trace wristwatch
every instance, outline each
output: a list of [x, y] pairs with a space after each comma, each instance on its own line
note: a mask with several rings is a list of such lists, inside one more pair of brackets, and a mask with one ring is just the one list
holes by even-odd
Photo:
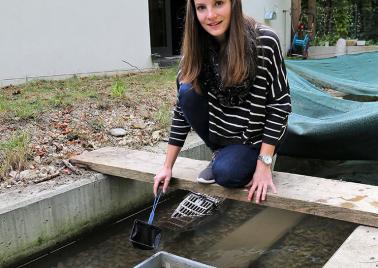
[[266, 165], [271, 165], [272, 163], [272, 156], [268, 155], [259, 155], [257, 159], [261, 161]]

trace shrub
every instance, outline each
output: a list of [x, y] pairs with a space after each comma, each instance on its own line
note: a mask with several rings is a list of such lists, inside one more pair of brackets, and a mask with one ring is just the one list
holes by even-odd
[[3, 178], [3, 179], [8, 175], [11, 170], [15, 170], [20, 171], [25, 168], [30, 151], [29, 145], [30, 141], [28, 134], [24, 133], [16, 133], [7, 141], [0, 143], [0, 179]]

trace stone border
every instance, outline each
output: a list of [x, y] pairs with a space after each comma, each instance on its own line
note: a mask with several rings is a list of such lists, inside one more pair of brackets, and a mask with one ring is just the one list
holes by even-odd
[[367, 268], [376, 268], [378, 265], [378, 228], [374, 228], [365, 226], [358, 226], [352, 233], [344, 242], [341, 246], [336, 252], [328, 261], [322, 268], [331, 268], [335, 267], [352, 268], [360, 267]]
[[343, 49], [342, 53], [336, 46], [331, 46], [327, 47], [323, 46], [310, 46], [309, 51], [309, 59], [318, 59], [334, 57], [342, 55], [350, 54], [354, 54], [368, 52], [374, 52], [378, 51], [378, 46], [346, 46], [344, 51]]
[[114, 218], [119, 217], [142, 206], [152, 199], [151, 185], [144, 183], [140, 183], [125, 179], [107, 176], [99, 174], [95, 174], [89, 177], [84, 178], [67, 185], [63, 185], [54, 189], [33, 193], [28, 191], [17, 199], [6, 194], [0, 196], [0, 202], [8, 204], [0, 209], [0, 267], [14, 263], [47, 249], [90, 230]]

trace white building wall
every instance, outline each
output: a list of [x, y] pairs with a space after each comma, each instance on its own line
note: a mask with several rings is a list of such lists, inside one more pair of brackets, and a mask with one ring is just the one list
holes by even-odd
[[152, 67], [150, 42], [148, 0], [57, 0], [0, 0], [0, 86], [17, 82], [23, 82], [26, 77], [57, 76], [86, 73], [98, 73], [134, 69], [121, 60], [125, 60], [136, 67], [143, 69]]
[[[290, 47], [291, 37], [291, 15], [290, 17], [291, 0], [244, 0], [242, 1], [244, 13], [252, 17], [259, 22], [269, 26], [273, 28], [277, 34], [280, 39], [282, 49], [284, 54], [288, 51]], [[265, 20], [264, 17], [266, 11], [274, 11], [276, 14], [276, 18], [272, 20]]]

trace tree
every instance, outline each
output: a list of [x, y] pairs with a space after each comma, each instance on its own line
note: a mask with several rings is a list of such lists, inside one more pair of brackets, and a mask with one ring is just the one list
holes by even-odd
[[316, 20], [316, 0], [308, 0], [307, 7], [308, 5], [308, 29], [312, 29], [315, 34], [316, 31], [316, 23], [314, 23]]
[[351, 0], [337, 0], [339, 1], [335, 1], [334, 6], [333, 13], [335, 28], [335, 30], [338, 36], [343, 38], [347, 38], [349, 33], [349, 26], [352, 20], [352, 7], [351, 9], [352, 4]]
[[378, 0], [316, 0], [317, 9], [317, 15], [316, 19], [317, 23], [317, 30], [316, 35], [321, 37], [324, 36], [329, 36], [349, 38], [357, 38], [378, 40]]

